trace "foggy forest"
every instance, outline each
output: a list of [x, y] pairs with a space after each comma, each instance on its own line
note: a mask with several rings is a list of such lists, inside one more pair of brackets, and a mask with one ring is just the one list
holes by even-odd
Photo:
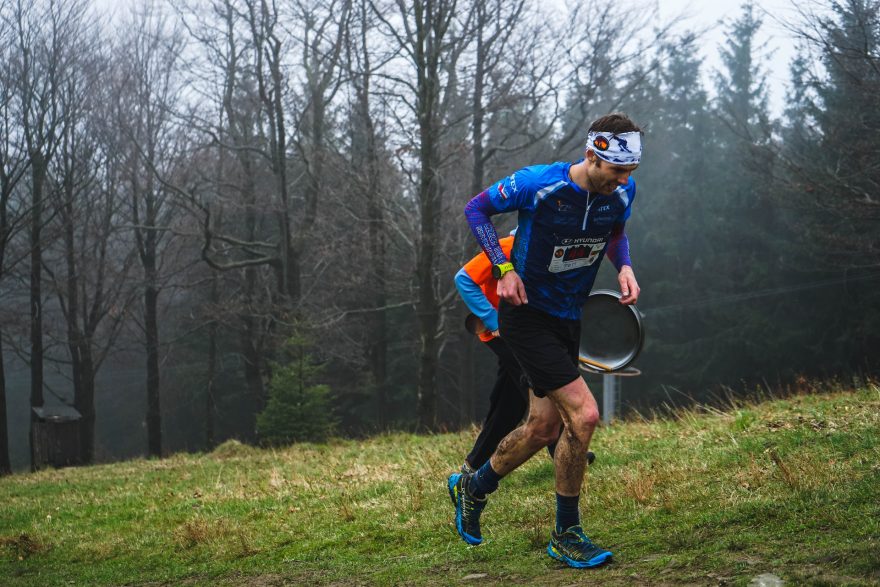
[[[111, 18], [88, 0], [0, 0], [0, 475], [30, 469], [34, 408], [73, 407], [78, 415], [79, 462], [92, 463], [211, 449], [229, 439], [264, 445], [372, 435], [395, 429], [430, 433], [480, 425], [495, 372], [495, 358], [463, 326], [467, 312], [452, 277], [479, 249], [462, 213], [465, 203], [492, 183], [526, 165], [582, 159], [588, 124], [607, 112], [624, 111], [644, 129], [644, 158], [634, 175], [639, 191], [627, 229], [647, 335], [637, 366], [642, 374], [622, 383], [622, 415], [753, 394], [781, 394], [831, 382], [867, 381], [880, 364], [880, 0], [805, 1], [783, 19], [747, 1], [723, 27], [719, 66], [710, 66], [701, 57], [706, 34], [682, 16], [661, 19], [654, 2], [539, 2], [520, 0], [136, 0]], [[798, 46], [783, 86], [770, 79], [763, 30], [783, 27]], [[605, 262], [596, 288], [617, 289], [613, 267]], [[515, 215], [494, 217], [500, 234], [514, 227]], [[771, 111], [768, 94], [784, 93], [784, 112]]]

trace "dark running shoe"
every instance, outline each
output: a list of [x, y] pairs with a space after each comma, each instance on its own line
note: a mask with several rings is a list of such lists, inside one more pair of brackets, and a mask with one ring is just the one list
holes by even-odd
[[[469, 466], [466, 461], [462, 465], [460, 470], [462, 475], [467, 476], [473, 475], [476, 471]], [[448, 484], [449, 495], [454, 507], [456, 504], [456, 500], [454, 491], [454, 487], [452, 484]]]
[[551, 532], [551, 539], [547, 548], [548, 555], [557, 560], [561, 561], [574, 568], [590, 568], [599, 566], [609, 561], [612, 557], [612, 552], [601, 548], [592, 543], [590, 539], [586, 536], [581, 526], [571, 526], [564, 533]]
[[479, 545], [482, 541], [479, 517], [487, 502], [487, 498], [477, 499], [468, 492], [467, 487], [471, 476], [460, 473], [453, 473], [448, 479], [448, 489], [456, 510], [455, 521], [457, 532], [468, 545]]

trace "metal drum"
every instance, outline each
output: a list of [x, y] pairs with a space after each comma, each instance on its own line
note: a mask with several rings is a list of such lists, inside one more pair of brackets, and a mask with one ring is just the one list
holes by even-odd
[[621, 297], [620, 293], [610, 290], [596, 290], [591, 293], [582, 309], [580, 346], [579, 349], [581, 368], [587, 371], [606, 373], [622, 371], [638, 357], [644, 342], [644, 332], [641, 314], [635, 305], [622, 305], [619, 301]]

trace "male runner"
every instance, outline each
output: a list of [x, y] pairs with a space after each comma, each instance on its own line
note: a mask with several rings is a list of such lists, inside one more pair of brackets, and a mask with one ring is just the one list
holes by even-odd
[[[590, 439], [599, 419], [597, 403], [577, 370], [581, 307], [589, 294], [603, 256], [607, 253], [618, 271], [623, 304], [635, 304], [640, 291], [632, 269], [624, 229], [635, 195], [635, 183], [630, 175], [641, 159], [641, 131], [627, 116], [617, 113], [598, 118], [589, 128], [584, 159], [572, 164], [563, 162], [527, 167], [501, 180], [471, 200], [465, 208], [467, 219], [484, 252], [491, 260], [498, 283], [500, 334], [513, 352], [530, 381], [532, 390], [528, 420], [502, 440], [494, 454], [475, 474], [452, 474], [447, 482], [456, 502], [456, 529], [467, 544], [481, 543], [480, 514], [501, 479], [555, 439], [561, 423], [566, 425], [555, 452], [557, 516], [547, 552], [552, 557], [578, 568], [594, 567], [609, 561], [612, 553], [593, 544], [580, 525], [578, 502]], [[502, 252], [490, 215], [515, 210], [519, 213], [518, 230], [510, 261]]]

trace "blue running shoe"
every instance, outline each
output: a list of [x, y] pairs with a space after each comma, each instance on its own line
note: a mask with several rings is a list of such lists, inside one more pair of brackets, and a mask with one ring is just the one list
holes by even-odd
[[[467, 476], [473, 475], [476, 471], [469, 466], [466, 461], [461, 466], [460, 471], [462, 475]], [[454, 486], [450, 481], [448, 484], [448, 490], [451, 501], [453, 506], [456, 507], [456, 500], [454, 490]]]
[[452, 503], [453, 507], [457, 507], [456, 501], [456, 487], [458, 482], [458, 478], [467, 475], [466, 473], [455, 473], [450, 475], [447, 482], [447, 486], [450, 499]]
[[480, 526], [480, 516], [487, 503], [487, 498], [477, 499], [468, 492], [467, 488], [471, 476], [460, 473], [453, 473], [448, 479], [448, 491], [456, 509], [456, 515], [455, 520], [457, 532], [468, 545], [479, 545], [482, 541]]
[[581, 526], [571, 526], [564, 533], [551, 532], [551, 539], [546, 550], [550, 557], [563, 562], [574, 568], [590, 568], [599, 566], [609, 561], [612, 557], [612, 552], [601, 548], [592, 543], [590, 539], [586, 536]]

